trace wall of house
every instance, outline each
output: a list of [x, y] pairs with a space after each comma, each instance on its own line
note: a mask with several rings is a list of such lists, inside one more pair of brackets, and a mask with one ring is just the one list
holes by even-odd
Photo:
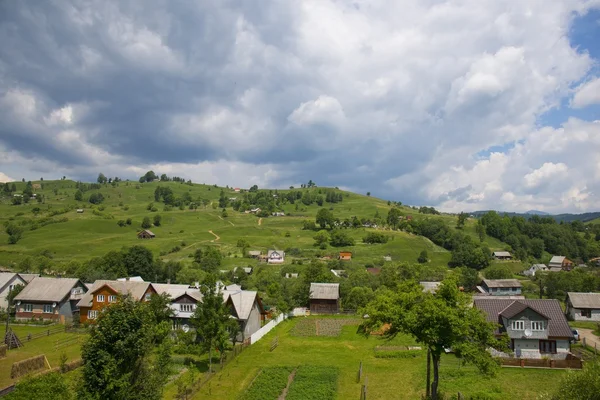
[[538, 359], [547, 358], [560, 360], [561, 359], [566, 359], [568, 352], [569, 354], [570, 348], [569, 341], [561, 339], [556, 340], [556, 354], [542, 353], [539, 350], [539, 339], [514, 339], [514, 356], [518, 358]]
[[[54, 302], [26, 302], [22, 301], [20, 305], [17, 306], [17, 311], [15, 317], [18, 320], [28, 320], [33, 318], [37, 319], [41, 318], [45, 320], [51, 320], [55, 321], [60, 320], [59, 307], [53, 308], [53, 313], [45, 313], [43, 309], [45, 305], [52, 305]], [[33, 310], [30, 312], [25, 312], [25, 304], [33, 304]]]
[[489, 293], [494, 296], [515, 295], [521, 295], [521, 288], [487, 288], [488, 293]]
[[244, 331], [244, 338], [249, 338], [250, 336], [261, 328], [261, 315], [259, 306], [257, 301], [255, 301], [252, 308], [247, 321], [245, 322]]
[[[529, 339], [548, 339], [548, 320], [542, 317], [530, 309], [525, 309], [524, 311], [518, 314], [509, 320], [505, 318], [501, 319], [506, 330], [507, 334], [510, 338], [519, 339], [523, 337], [526, 329], [532, 330]], [[534, 331], [532, 328], [532, 321], [543, 321], [545, 329], [542, 331]], [[512, 321], [524, 321], [524, 330], [512, 330]]]
[[578, 321], [596, 321], [600, 322], [600, 309], [592, 309], [591, 312], [591, 316], [590, 318], [582, 316], [582, 309], [578, 309], [570, 307], [569, 308], [569, 315], [573, 320]]
[[61, 322], [72, 322], [73, 318], [73, 313], [74, 309], [72, 307], [71, 302], [67, 299], [61, 303], [60, 304], [58, 308], [59, 308], [59, 315], [63, 317]]
[[7, 297], [9, 293], [9, 289], [11, 285], [20, 285], [18, 284], [25, 286], [26, 282], [16, 275], [8, 282], [0, 293], [0, 308], [5, 309], [8, 307]]
[[[80, 322], [84, 323], [88, 321], [88, 311], [93, 310], [100, 311], [109, 304], [110, 304], [108, 299], [110, 295], [118, 295], [118, 292], [115, 291], [104, 285], [101, 289], [94, 293], [91, 307], [81, 307], [80, 312]], [[104, 302], [97, 302], [97, 295], [104, 295]]]
[[311, 313], [336, 313], [339, 311], [338, 302], [337, 300], [312, 299], [311, 299], [310, 302], [310, 309]]

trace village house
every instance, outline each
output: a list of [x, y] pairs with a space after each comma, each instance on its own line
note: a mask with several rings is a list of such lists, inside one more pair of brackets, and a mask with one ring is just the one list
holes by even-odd
[[78, 213], [82, 213], [85, 211], [82, 209], [77, 209], [76, 212]]
[[233, 270], [234, 274], [235, 273], [239, 270], [243, 271], [245, 274], [250, 275], [252, 272], [253, 268], [251, 267], [234, 267]]
[[238, 341], [243, 342], [250, 338], [250, 336], [260, 329], [265, 315], [265, 311], [257, 291], [242, 290], [239, 285], [229, 285], [222, 292], [224, 302], [230, 307], [231, 315], [239, 322], [240, 331], [236, 339]]
[[272, 216], [278, 217], [282, 216], [285, 216], [285, 213], [283, 212], [274, 212], [273, 211]]
[[135, 301], [149, 301], [151, 297], [156, 291], [150, 282], [124, 281], [97, 280], [92, 287], [81, 299], [78, 304], [80, 312], [80, 323], [92, 322], [97, 318], [100, 311], [105, 307], [113, 303], [117, 302], [119, 296], [130, 295]]
[[600, 293], [586, 293], [568, 292], [566, 300], [566, 313], [571, 320], [578, 321], [600, 321]]
[[152, 286], [158, 295], [168, 295], [171, 301], [169, 307], [173, 313], [171, 317], [173, 329], [182, 329], [185, 331], [189, 330], [190, 326], [189, 320], [195, 311], [197, 303], [203, 298], [198, 288], [192, 288], [188, 285], [164, 283], [151, 283]]
[[432, 282], [422, 281], [418, 283], [423, 287], [422, 291], [426, 293], [435, 293], [438, 289], [441, 284], [441, 282]]
[[494, 251], [492, 254], [493, 258], [497, 260], [510, 260], [512, 259], [512, 255], [507, 251]]
[[259, 250], [250, 250], [252, 251], [248, 251], [248, 253], [249, 257], [253, 258], [257, 258], [260, 257], [261, 253], [261, 251]]
[[0, 309], [7, 309], [8, 305], [7, 297], [12, 290], [18, 285], [26, 286], [27, 281], [20, 276], [20, 274], [8, 272], [2, 272], [0, 275]]
[[[566, 359], [570, 351], [570, 343], [573, 338], [573, 334], [563, 313], [559, 302], [554, 299], [530, 299], [514, 300], [499, 298], [482, 298], [474, 300], [474, 307], [485, 313], [487, 321], [501, 325], [494, 334], [499, 335], [506, 334], [510, 339], [510, 348], [514, 353], [515, 358], [540, 359], [544, 357], [552, 359]], [[510, 357], [510, 354], [493, 351], [494, 355], [502, 357]]]
[[564, 256], [553, 256], [550, 261], [548, 265], [549, 269], [554, 272], [555, 271], [560, 270], [569, 271], [574, 268], [574, 263], [570, 260]]
[[480, 293], [493, 296], [502, 296], [521, 295], [521, 291], [522, 287], [521, 283], [516, 279], [498, 279], [494, 280], [490, 279], [484, 279], [481, 284], [482, 285], [476, 287]]
[[155, 238], [155, 234], [149, 230], [141, 230], [137, 235], [138, 238], [141, 239], [151, 239]]
[[311, 283], [310, 288], [310, 309], [311, 313], [324, 314], [330, 314], [339, 312], [339, 283]]
[[341, 260], [351, 260], [352, 258], [352, 252], [344, 251], [343, 251], [339, 253], [338, 259]]
[[276, 250], [269, 250], [267, 254], [267, 262], [270, 264], [280, 264], [284, 262], [285, 252]]
[[544, 264], [534, 264], [528, 269], [522, 272], [523, 275], [526, 276], [534, 277], [535, 276], [537, 272], [544, 272], [549, 270], [547, 266]]
[[74, 278], [62, 278], [36, 277], [15, 297], [16, 315], [16, 320], [26, 320], [34, 318], [63, 323], [70, 322], [77, 317], [78, 308], [77, 304], [87, 291], [87, 287], [79, 280]]

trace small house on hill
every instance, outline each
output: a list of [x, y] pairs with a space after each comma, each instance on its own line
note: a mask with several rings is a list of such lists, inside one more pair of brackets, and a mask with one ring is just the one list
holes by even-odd
[[276, 250], [269, 250], [267, 254], [267, 262], [270, 264], [280, 264], [284, 262], [285, 252]]
[[438, 289], [441, 284], [441, 282], [436, 282], [430, 281], [432, 282], [426, 281], [422, 281], [418, 283], [422, 286], [422, 288], [423, 292], [428, 293], [435, 293]]
[[71, 278], [63, 278], [35, 277], [14, 299], [16, 306], [16, 320], [28, 320], [34, 318], [63, 323], [72, 321], [78, 310], [77, 304], [88, 289], [79, 279]]
[[339, 283], [311, 283], [310, 288], [310, 309], [311, 313], [315, 313], [330, 314], [339, 312]]
[[570, 260], [564, 256], [553, 256], [550, 261], [548, 265], [548, 266], [552, 272], [552, 270], [556, 270], [559, 268], [562, 270], [566, 271], [570, 271], [574, 267], [574, 263]]
[[537, 272], [543, 272], [548, 271], [548, 267], [544, 264], [533, 264], [529, 269], [525, 270], [522, 274], [526, 276], [530, 276], [533, 277], [535, 276]]
[[348, 251], [344, 252], [340, 252], [338, 258], [340, 260], [351, 260], [352, 258], [352, 252], [347, 252]]
[[566, 304], [566, 314], [572, 319], [576, 321], [600, 321], [600, 293], [584, 293], [568, 292]]
[[143, 230], [137, 234], [137, 237], [140, 239], [150, 239], [155, 238], [155, 234], [149, 230]]
[[510, 260], [512, 259], [512, 255], [507, 251], [496, 251], [492, 253], [494, 259], [501, 260]]
[[484, 279], [481, 284], [482, 285], [477, 287], [480, 292], [489, 295], [494, 296], [517, 295], [521, 295], [521, 290], [522, 286], [518, 279]]
[[249, 250], [248, 253], [249, 257], [253, 258], [257, 258], [261, 255], [261, 251], [259, 250]]
[[77, 209], [76, 212], [78, 213], [82, 213], [85, 211], [82, 209]]

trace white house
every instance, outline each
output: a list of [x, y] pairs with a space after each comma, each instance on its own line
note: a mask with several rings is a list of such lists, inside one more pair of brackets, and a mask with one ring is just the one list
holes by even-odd
[[600, 293], [584, 293], [568, 292], [566, 303], [566, 313], [572, 320], [579, 321], [600, 321]]
[[4, 272], [0, 274], [0, 309], [6, 309], [8, 305], [7, 299], [8, 293], [12, 290], [18, 285], [27, 286], [27, 281], [17, 273]]
[[522, 274], [526, 276], [534, 277], [537, 272], [541, 272], [548, 271], [548, 267], [544, 264], [533, 264], [529, 269], [525, 270]]
[[280, 264], [284, 262], [285, 252], [276, 250], [269, 250], [267, 254], [267, 262], [270, 264]]

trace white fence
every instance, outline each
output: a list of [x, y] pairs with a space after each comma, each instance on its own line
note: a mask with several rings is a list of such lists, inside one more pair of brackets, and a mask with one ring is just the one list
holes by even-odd
[[304, 307], [295, 307], [289, 314], [289, 316], [294, 316], [294, 317], [310, 315], [310, 311], [308, 308]]
[[272, 320], [265, 325], [260, 329], [250, 336], [250, 344], [253, 344], [259, 340], [269, 332], [277, 325], [285, 319], [287, 317], [283, 314], [280, 314], [278, 317]]

